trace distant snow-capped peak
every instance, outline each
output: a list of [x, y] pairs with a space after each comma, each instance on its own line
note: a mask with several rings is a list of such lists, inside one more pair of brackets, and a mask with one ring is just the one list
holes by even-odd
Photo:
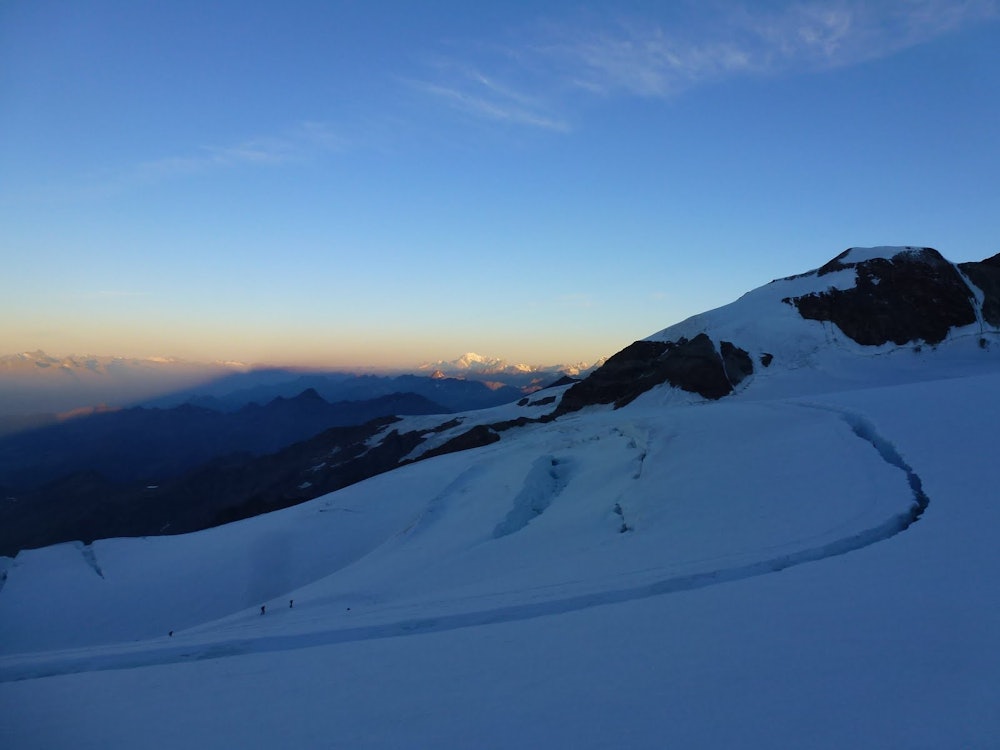
[[438, 377], [445, 375], [489, 375], [493, 374], [514, 375], [545, 375], [557, 373], [576, 375], [589, 369], [594, 366], [583, 362], [567, 365], [530, 365], [522, 363], [512, 364], [501, 358], [484, 356], [474, 352], [467, 352], [455, 360], [431, 362], [420, 365], [419, 370], [433, 372]]
[[454, 366], [460, 369], [471, 369], [486, 370], [498, 368], [505, 368], [508, 364], [503, 360], [498, 358], [488, 357], [472, 352], [467, 352], [453, 362]]

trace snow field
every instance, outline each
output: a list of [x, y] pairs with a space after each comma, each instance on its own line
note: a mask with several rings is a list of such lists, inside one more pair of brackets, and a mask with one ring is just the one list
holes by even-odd
[[[841, 414], [794, 405], [722, 403], [646, 414], [600, 413], [532, 427], [517, 441], [435, 459], [382, 476], [284, 512], [185, 536], [100, 541], [87, 550], [69, 544], [33, 551], [17, 558], [0, 601], [4, 652], [62, 648], [161, 637], [170, 629], [178, 636], [195, 626], [204, 642], [217, 618], [247, 634], [278, 628], [335, 630], [351, 602], [353, 626], [502, 609], [539, 601], [563, 601], [581, 595], [629, 596], [626, 592], [649, 585], [702, 585], [698, 575], [739, 576], [754, 573], [758, 564], [788, 565], [802, 552], [821, 557], [827, 547], [905, 515], [915, 502], [904, 473], [885, 462], [868, 442], [855, 436]], [[261, 603], [280, 608], [290, 598], [298, 603], [294, 624], [256, 616]]]

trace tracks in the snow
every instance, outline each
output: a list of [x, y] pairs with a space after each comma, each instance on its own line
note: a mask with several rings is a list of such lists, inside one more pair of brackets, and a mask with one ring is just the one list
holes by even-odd
[[476, 610], [398, 620], [393, 622], [331, 629], [326, 631], [295, 634], [265, 635], [225, 640], [218, 643], [108, 646], [73, 652], [17, 655], [0, 659], [0, 681], [11, 681], [90, 671], [122, 669], [315, 647], [370, 640], [443, 632], [477, 626], [521, 621], [683, 591], [688, 591], [753, 577], [851, 552], [895, 536], [906, 529], [920, 517], [929, 504], [920, 477], [904, 460], [892, 443], [879, 433], [874, 424], [863, 416], [830, 407], [808, 406], [839, 413], [857, 437], [871, 444], [887, 464], [905, 473], [913, 496], [913, 502], [909, 509], [888, 518], [879, 524], [827, 543], [745, 564], [648, 581], [625, 587]]

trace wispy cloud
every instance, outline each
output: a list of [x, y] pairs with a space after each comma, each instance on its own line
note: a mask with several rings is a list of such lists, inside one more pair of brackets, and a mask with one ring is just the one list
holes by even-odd
[[745, 36], [744, 45], [767, 72], [782, 72], [803, 69], [826, 69], [848, 66], [875, 59], [886, 57], [975, 23], [995, 19], [1000, 15], [1000, 4], [994, 0], [907, 0], [873, 3], [860, 0], [840, 0], [835, 2], [810, 2], [794, 4], [779, 12], [755, 15], [744, 13], [736, 19], [735, 30]]
[[626, 94], [656, 97], [673, 95], [698, 85], [738, 75], [773, 75], [844, 67], [887, 56], [980, 21], [998, 17], [997, 0], [903, 0], [899, 2], [872, 3], [861, 0], [838, 0], [823, 2], [796, 2], [765, 11], [760, 4], [705, 3], [700, 17], [673, 24], [618, 19], [595, 30], [571, 31], [538, 48], [538, 54], [549, 57], [554, 69], [584, 90], [606, 94]]
[[557, 131], [565, 131], [569, 127], [566, 121], [550, 113], [549, 106], [542, 97], [525, 95], [509, 83], [501, 82], [497, 76], [487, 76], [478, 69], [452, 61], [440, 61], [436, 64], [437, 74], [435, 80], [411, 80], [405, 81], [413, 88], [435, 98], [446, 105], [470, 115], [484, 119]]
[[[224, 170], [277, 168], [285, 165], [308, 162], [357, 147], [356, 139], [345, 137], [328, 123], [317, 121], [303, 121], [275, 135], [257, 136], [222, 144], [195, 146], [188, 152], [103, 168], [63, 183], [24, 188], [17, 190], [17, 198], [45, 202], [102, 199], [136, 188], [171, 180], [210, 174]], [[0, 183], [0, 202], [7, 201], [10, 190]]]
[[341, 137], [328, 125], [321, 122], [308, 121], [299, 124], [286, 132], [275, 136], [260, 136], [225, 145], [202, 146], [189, 154], [169, 156], [144, 162], [137, 166], [137, 174], [143, 178], [157, 178], [203, 172], [208, 170], [241, 167], [272, 167], [314, 158], [327, 152], [344, 150], [347, 146], [347, 141]]
[[885, 57], [971, 25], [1000, 17], [1000, 0], [903, 0], [879, 2], [868, 0], [810, 0], [773, 4], [705, 0], [671, 6], [675, 14], [657, 18], [602, 15], [541, 24], [509, 46], [469, 46], [474, 52], [461, 62], [456, 56], [435, 64], [436, 74], [413, 84], [417, 89], [458, 110], [486, 119], [559, 131], [571, 130], [567, 114], [581, 98], [628, 96], [650, 98], [670, 97], [699, 86], [739, 76], [783, 75], [845, 67]]
[[756, 63], [746, 50], [728, 40], [690, 40], [673, 37], [660, 27], [630, 22], [616, 22], [609, 28], [585, 31], [538, 47], [537, 53], [549, 59], [554, 72], [572, 87], [594, 94], [607, 95], [623, 94], [647, 97], [657, 97], [675, 94], [699, 82], [751, 69]]

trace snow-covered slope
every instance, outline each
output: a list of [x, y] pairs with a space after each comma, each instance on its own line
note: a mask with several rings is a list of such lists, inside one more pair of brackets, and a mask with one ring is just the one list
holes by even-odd
[[[751, 390], [762, 396], [769, 385], [773, 394], [848, 387], [885, 378], [895, 383], [915, 369], [914, 378], [925, 378], [929, 365], [914, 362], [912, 355], [944, 346], [953, 357], [957, 350], [988, 349], [1000, 336], [1000, 255], [982, 262], [955, 266], [930, 247], [851, 248], [817, 270], [778, 280], [750, 292], [729, 305], [689, 318], [619, 352], [585, 381], [571, 389], [562, 401], [560, 413], [601, 402], [622, 406], [660, 384], [669, 383], [677, 389], [715, 400], [738, 390]], [[935, 369], [948, 360], [936, 357]]]
[[[778, 280], [749, 292], [731, 304], [692, 317], [649, 337], [650, 341], [676, 341], [706, 333], [715, 341], [730, 341], [750, 353], [759, 374], [770, 367], [759, 362], [763, 357], [780, 369], [807, 367], [821, 371], [838, 359], [861, 357], [880, 357], [900, 349], [912, 350], [966, 338], [996, 340], [998, 329], [985, 321], [979, 311], [984, 295], [960, 270], [929, 248], [879, 247], [875, 248], [851, 248], [818, 270]], [[881, 342], [861, 343], [839, 325], [835, 314], [822, 319], [806, 319], [794, 302], [839, 292], [864, 294], [866, 286], [872, 296], [881, 295], [870, 321], [872, 327], [882, 324], [883, 329], [912, 329], [912, 335], [895, 341], [886, 335]], [[968, 321], [960, 325], [946, 326], [942, 336], [928, 342], [914, 312], [920, 310], [927, 296], [927, 315], [938, 321]], [[943, 308], [944, 296], [956, 290], [932, 275], [941, 266], [953, 274], [944, 282], [963, 283], [952, 303], [965, 307], [965, 317]]]
[[[527, 417], [490, 444], [413, 463], [294, 508], [186, 536], [111, 540], [30, 551], [6, 562], [0, 607], [0, 745], [7, 747], [261, 746], [330, 747], [993, 747], [1000, 731], [999, 595], [991, 577], [1000, 563], [992, 458], [995, 415], [1000, 412], [1000, 356], [980, 318], [933, 344], [862, 346], [830, 322], [804, 320], [786, 299], [853, 285], [851, 267], [770, 284], [732, 304], [651, 336], [653, 344], [708, 337], [743, 349], [756, 365], [730, 395], [714, 401], [663, 382], [615, 408], [598, 400], [550, 418], [576, 386], [557, 389], [555, 400], [466, 415], [462, 424], [439, 430], [430, 417], [409, 418], [438, 445], [467, 428]], [[886, 251], [870, 251], [863, 260], [888, 260]]]

